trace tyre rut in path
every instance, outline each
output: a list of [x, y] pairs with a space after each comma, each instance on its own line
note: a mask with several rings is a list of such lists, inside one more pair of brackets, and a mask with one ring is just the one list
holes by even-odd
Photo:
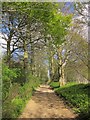
[[47, 85], [42, 85], [37, 89], [36, 90], [36, 91], [32, 97], [32, 98], [27, 104], [23, 112], [19, 117], [20, 118], [58, 118], [62, 120], [75, 120], [76, 115], [74, 114], [72, 110], [68, 107], [67, 106], [62, 99], [59, 98], [51, 88]]

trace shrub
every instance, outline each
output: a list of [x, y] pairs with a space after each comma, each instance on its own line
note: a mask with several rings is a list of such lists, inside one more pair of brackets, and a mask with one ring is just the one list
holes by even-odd
[[22, 111], [25, 104], [23, 100], [20, 98], [15, 98], [11, 101], [11, 104], [13, 107], [12, 111], [13, 109], [12, 118], [13, 118], [18, 116]]
[[52, 88], [59, 88], [60, 87], [60, 83], [58, 82], [51, 82], [50, 85]]
[[3, 112], [2, 110], [3, 114], [3, 119], [6, 118], [6, 119], [9, 118], [17, 118], [20, 114], [25, 106], [27, 102], [31, 97], [33, 93], [33, 92], [38, 85], [39, 87], [40, 81], [40, 79], [34, 76], [30, 75], [29, 77], [29, 81], [28, 81], [22, 85], [18, 83], [13, 83], [10, 89], [9, 90], [8, 95], [6, 99], [4, 99], [3, 104]]
[[2, 67], [2, 79], [3, 83], [2, 81], [3, 85], [2, 83], [2, 89], [3, 91], [2, 96], [3, 100], [6, 99], [7, 95], [8, 96], [10, 88], [12, 85], [12, 81], [18, 77], [16, 71], [16, 69], [11, 69], [5, 64], [3, 64]]
[[89, 93], [90, 89], [89, 91], [90, 87], [90, 84], [70, 84], [72, 83], [68, 84], [62, 87], [57, 89], [56, 92], [64, 98], [66, 99], [64, 100], [66, 100], [70, 103], [72, 104], [70, 105], [73, 105], [75, 112], [82, 114], [87, 116], [88, 115], [88, 111], [90, 111], [89, 109], [90, 103], [89, 102], [90, 98]]

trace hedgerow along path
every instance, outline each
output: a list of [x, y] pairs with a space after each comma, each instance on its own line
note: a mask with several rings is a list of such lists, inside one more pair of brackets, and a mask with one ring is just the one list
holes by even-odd
[[74, 113], [71, 109], [71, 108], [68, 107], [62, 99], [58, 97], [55, 93], [50, 87], [51, 86], [45, 85], [41, 85], [40, 87], [36, 89], [36, 91], [32, 97], [32, 98], [27, 104], [23, 112], [19, 117], [18, 119], [21, 118], [58, 118], [62, 120], [77, 120], [75, 119], [77, 115], [75, 114]]

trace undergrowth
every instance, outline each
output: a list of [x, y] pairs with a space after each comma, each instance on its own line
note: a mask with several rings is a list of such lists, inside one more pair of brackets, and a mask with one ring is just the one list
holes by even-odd
[[40, 79], [34, 76], [30, 75], [29, 77], [29, 81], [28, 81], [24, 84], [22, 85], [18, 83], [13, 83], [9, 90], [10, 91], [6, 93], [8, 93], [6, 97], [5, 98], [5, 94], [3, 97], [2, 108], [2, 118], [3, 116], [2, 120], [7, 119], [17, 118], [21, 113], [25, 107], [26, 104], [31, 97], [34, 92], [36, 87], [38, 87], [40, 83]]
[[89, 103], [90, 99], [90, 84], [81, 84], [73, 83], [69, 83], [61, 87], [58, 87], [57, 90], [55, 86], [54, 88], [56, 93], [60, 96], [64, 98], [66, 102], [67, 101], [69, 104], [69, 105], [73, 106], [73, 110], [77, 113], [79, 114], [79, 119], [82, 120], [80, 119], [85, 120], [83, 119], [88, 120], [90, 120], [90, 101]]

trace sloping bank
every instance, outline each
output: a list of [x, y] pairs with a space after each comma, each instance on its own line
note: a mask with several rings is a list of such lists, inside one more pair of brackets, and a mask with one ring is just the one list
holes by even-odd
[[14, 83], [10, 89], [9, 91], [8, 98], [7, 96], [6, 100], [3, 101], [3, 103], [2, 108], [3, 106], [2, 112], [2, 116], [3, 116], [2, 120], [6, 119], [9, 120], [7, 119], [11, 120], [10, 119], [12, 120], [12, 118], [17, 118], [22, 112], [26, 104], [31, 97], [35, 89], [34, 88], [38, 87], [40, 84], [40, 79], [36, 77], [32, 76], [30, 76], [30, 80], [23, 85], [23, 86], [17, 83]]
[[79, 114], [79, 117], [78, 115], [77, 119], [82, 120], [90, 120], [90, 101], [89, 103], [90, 99], [90, 84], [81, 84], [73, 83], [69, 83], [66, 85], [62, 87], [60, 87], [58, 82], [56, 82], [58, 83], [54, 82], [49, 85], [53, 88], [54, 88], [55, 91], [57, 95], [63, 98], [66, 102], [67, 104], [68, 102], [69, 106], [71, 106], [75, 112]]

